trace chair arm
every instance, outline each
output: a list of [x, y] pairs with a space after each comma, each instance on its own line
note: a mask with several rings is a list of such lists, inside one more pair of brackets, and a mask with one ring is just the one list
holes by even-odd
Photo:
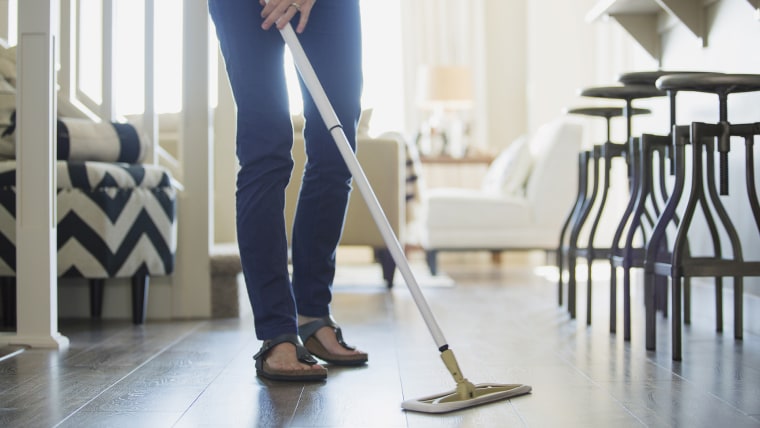
[[[392, 138], [378, 138], [360, 137], [357, 141], [357, 158], [395, 234], [403, 242], [405, 219], [405, 157], [403, 141]], [[346, 219], [341, 244], [368, 246], [378, 248], [386, 246], [361, 194], [354, 183]], [[286, 191], [286, 221], [288, 233], [290, 234], [305, 160], [303, 140], [297, 137], [293, 147], [294, 164], [291, 181]]]
[[[405, 197], [406, 193], [405, 180], [405, 158], [403, 142], [391, 138], [375, 139], [366, 138], [357, 140], [357, 157], [383, 210], [388, 221], [397, 237], [403, 242], [405, 219]], [[343, 234], [341, 241], [341, 245], [365, 245], [377, 248], [386, 246], [363, 197], [354, 182]]]

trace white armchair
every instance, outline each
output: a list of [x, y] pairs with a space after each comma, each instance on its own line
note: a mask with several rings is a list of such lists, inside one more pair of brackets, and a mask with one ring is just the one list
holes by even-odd
[[489, 251], [542, 249], [555, 250], [561, 227], [577, 191], [577, 156], [582, 144], [582, 125], [564, 117], [541, 126], [533, 136], [518, 139], [498, 156], [490, 166], [481, 189], [441, 188], [427, 190], [422, 197], [422, 217], [417, 227], [421, 228], [420, 238], [431, 273], [437, 272], [437, 253], [443, 251], [464, 251], [485, 250]]
[[[406, 181], [404, 142], [401, 136], [395, 133], [385, 133], [377, 137], [371, 137], [367, 134], [370, 111], [364, 111], [360, 120], [357, 138], [357, 157], [393, 231], [402, 243], [404, 242], [406, 218], [405, 209]], [[381, 266], [384, 279], [389, 289], [393, 284], [396, 266], [360, 192], [355, 188], [351, 195], [340, 245], [351, 246], [365, 246], [373, 248], [377, 261]], [[289, 234], [292, 227], [301, 179], [306, 159], [302, 132], [303, 122], [301, 118], [294, 118], [295, 140], [292, 151], [294, 166], [291, 181], [286, 190], [286, 222]]]

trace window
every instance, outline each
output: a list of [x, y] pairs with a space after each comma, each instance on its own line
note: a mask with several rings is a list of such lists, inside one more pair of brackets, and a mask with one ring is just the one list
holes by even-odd
[[[118, 54], [114, 57], [114, 93], [117, 115], [139, 114], [143, 112], [144, 98], [144, 69], [145, 65], [144, 48], [144, 28], [145, 5], [144, 1], [126, 0], [116, 0], [115, 29], [115, 50]], [[155, 84], [156, 112], [161, 113], [176, 113], [182, 109], [182, 34], [183, 30], [182, 15], [183, 0], [156, 0], [155, 5], [155, 19], [156, 23], [155, 38]]]
[[[116, 116], [138, 114], [143, 111], [145, 86], [144, 76], [145, 58], [145, 2], [132, 0], [114, 0], [113, 45], [113, 79], [112, 86]], [[92, 112], [99, 112], [104, 97], [103, 88], [108, 82], [103, 80], [104, 58], [104, 9], [102, 0], [70, 0], [73, 11], [71, 34], [61, 36], [73, 38], [72, 62], [76, 71], [71, 90], [71, 102]], [[156, 0], [155, 5], [156, 30], [155, 34], [156, 64], [156, 110], [160, 113], [172, 113], [181, 111], [182, 96], [182, 0]]]
[[[117, 116], [129, 114], [142, 113], [144, 104], [144, 77], [145, 57], [144, 53], [145, 35], [145, 3], [141, 1], [120, 0], [115, 3], [114, 50], [118, 54], [114, 56], [114, 86], [115, 112]], [[165, 3], [175, 3], [175, 1], [169, 1], [158, 1], [158, 5]], [[165, 101], [166, 97], [156, 97], [158, 104], [158, 100]], [[174, 81], [168, 81], [169, 86], [173, 85]], [[158, 87], [163, 88], [164, 84]]]
[[103, 33], [102, 19], [103, 13], [101, 0], [79, 0], [76, 19], [77, 24], [74, 30], [76, 34], [76, 89], [75, 94], [76, 98], [92, 111], [99, 111], [98, 107], [102, 101]]
[[363, 54], [364, 90], [362, 102], [364, 108], [373, 108], [371, 129], [373, 133], [393, 130], [399, 131], [404, 129], [404, 93], [401, 10], [401, 0], [362, 0], [361, 5], [363, 32]]
[[[373, 109], [371, 129], [373, 133], [394, 130], [402, 130], [404, 125], [403, 78], [402, 67], [401, 18], [401, 0], [362, 0], [361, 5], [362, 21], [364, 89], [362, 99], [362, 107]], [[291, 110], [294, 114], [302, 112], [303, 106], [296, 72], [290, 55], [286, 55], [285, 70], [288, 82]]]

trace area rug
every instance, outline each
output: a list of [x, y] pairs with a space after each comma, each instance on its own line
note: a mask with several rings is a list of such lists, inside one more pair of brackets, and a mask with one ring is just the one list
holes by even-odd
[[[348, 287], [386, 288], [385, 282], [382, 276], [382, 271], [380, 265], [375, 263], [369, 264], [338, 264], [335, 279], [333, 283], [335, 287], [347, 288]], [[455, 283], [454, 279], [442, 273], [432, 276], [424, 263], [417, 264], [412, 262], [411, 267], [412, 273], [417, 283], [421, 287], [453, 287]], [[393, 287], [406, 288], [406, 284], [400, 272], [397, 269], [394, 279]]]

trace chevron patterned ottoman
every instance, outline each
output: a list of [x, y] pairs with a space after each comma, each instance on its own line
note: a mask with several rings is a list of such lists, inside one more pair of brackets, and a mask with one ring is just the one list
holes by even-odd
[[[176, 191], [166, 170], [156, 165], [109, 162], [80, 161], [57, 161], [58, 273], [60, 277], [80, 277], [90, 280], [91, 300], [91, 315], [98, 318], [101, 314], [104, 280], [110, 278], [132, 278], [133, 300], [133, 322], [137, 324], [144, 322], [149, 276], [169, 275], [173, 272], [176, 249]], [[15, 160], [0, 161], [0, 275], [3, 292], [3, 312], [6, 322], [15, 318], [15, 268], [16, 264], [15, 231]]]

